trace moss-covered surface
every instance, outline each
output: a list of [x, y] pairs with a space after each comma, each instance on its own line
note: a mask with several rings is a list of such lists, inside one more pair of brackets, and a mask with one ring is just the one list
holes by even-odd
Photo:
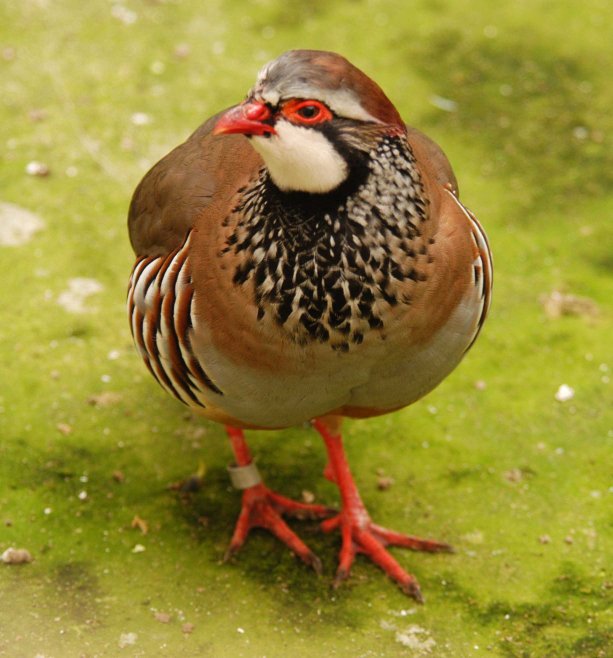
[[[268, 0], [253, 2], [25, 1], [0, 4], [0, 204], [14, 203], [38, 215], [45, 226], [20, 246], [1, 246], [0, 375], [0, 552], [11, 546], [29, 549], [35, 561], [20, 566], [0, 564], [0, 655], [12, 658], [92, 656], [403, 656], [604, 657], [612, 645], [613, 534], [611, 528], [613, 237], [611, 48], [613, 17], [608, 1], [511, 3], [380, 0], [294, 3]], [[190, 418], [154, 384], [133, 352], [124, 313], [124, 293], [132, 259], [124, 224], [129, 195], [147, 167], [216, 110], [242, 98], [260, 64], [288, 47], [336, 48], [381, 82], [407, 119], [439, 140], [455, 165], [464, 198], [486, 225], [497, 260], [495, 300], [488, 326], [464, 364], [427, 400], [391, 416], [347, 424], [348, 454], [373, 517], [384, 525], [453, 542], [456, 555], [395, 554], [420, 579], [427, 601], [421, 608], [405, 597], [371, 565], [359, 559], [349, 582], [336, 592], [330, 589], [339, 538], [319, 534], [315, 523], [294, 524], [323, 560], [326, 575], [318, 579], [268, 535], [255, 533], [233, 564], [220, 563], [240, 503], [224, 472], [230, 454], [221, 427]], [[305, 488], [327, 503], [335, 501], [335, 488], [321, 477], [324, 455], [318, 437], [307, 427], [276, 433], [252, 433], [252, 444], [269, 485], [297, 498]], [[81, 276], [102, 285], [79, 314], [65, 308], [70, 280]], [[586, 306], [571, 301], [568, 316], [546, 315], [540, 299], [554, 290], [590, 299]], [[184, 497], [168, 486], [198, 469], [201, 462], [206, 469], [202, 491]], [[32, 160], [50, 167], [46, 178], [24, 173]], [[553, 397], [562, 383], [574, 388], [574, 398], [562, 403]], [[395, 481], [385, 492], [376, 488], [378, 468]], [[135, 516], [147, 521], [148, 533], [130, 525]]]

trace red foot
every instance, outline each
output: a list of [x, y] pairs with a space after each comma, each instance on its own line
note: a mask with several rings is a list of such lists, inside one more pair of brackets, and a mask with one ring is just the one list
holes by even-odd
[[342, 541], [339, 564], [334, 584], [337, 588], [349, 575], [356, 553], [365, 554], [399, 585], [403, 592], [422, 603], [423, 599], [417, 579], [404, 570], [384, 547], [389, 545], [403, 547], [418, 551], [437, 552], [452, 552], [452, 548], [447, 544], [398, 533], [372, 523], [364, 507], [359, 505], [352, 509], [345, 507], [340, 514], [323, 522], [321, 526], [325, 533], [340, 529]]
[[325, 471], [326, 477], [337, 484], [342, 498], [342, 511], [337, 515], [323, 522], [322, 529], [327, 532], [340, 529], [342, 540], [339, 563], [334, 585], [337, 586], [348, 577], [357, 552], [366, 555], [397, 583], [404, 592], [419, 602], [424, 601], [416, 578], [404, 570], [384, 547], [389, 545], [403, 547], [418, 551], [437, 552], [452, 552], [452, 548], [448, 544], [398, 533], [373, 524], [362, 502], [350, 471], [344, 452], [340, 432], [334, 431], [319, 418], [312, 422], [324, 440], [328, 451], [329, 463]]
[[263, 528], [269, 531], [290, 548], [303, 562], [312, 567], [319, 575], [322, 571], [322, 567], [319, 559], [289, 527], [282, 518], [282, 514], [297, 518], [325, 518], [333, 514], [334, 510], [325, 506], [298, 502], [284, 497], [270, 490], [261, 483], [244, 490], [242, 496], [242, 508], [229, 546], [224, 559], [228, 559], [242, 547], [251, 529], [255, 527]]

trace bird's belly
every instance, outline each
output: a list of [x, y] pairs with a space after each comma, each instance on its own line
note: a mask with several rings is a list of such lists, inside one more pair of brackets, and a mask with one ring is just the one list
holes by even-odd
[[369, 414], [368, 410], [389, 411], [411, 404], [432, 390], [457, 366], [474, 337], [481, 308], [471, 297], [460, 303], [437, 333], [427, 341], [416, 344], [411, 341], [410, 329], [403, 331], [401, 326], [381, 339], [379, 334], [373, 335], [346, 353], [333, 352], [326, 343], [314, 343], [303, 347], [295, 345], [279, 355], [279, 368], [264, 370], [237, 361], [215, 349], [210, 341], [198, 341], [200, 361], [206, 364], [207, 371], [222, 391], [223, 395], [207, 394], [205, 402], [212, 410], [202, 412], [218, 420], [220, 416], [248, 425], [263, 427], [280, 427], [298, 424], [320, 415], [351, 408], [351, 415]]
[[354, 408], [391, 410], [411, 404], [430, 392], [452, 372], [462, 359], [475, 336], [480, 309], [471, 299], [460, 303], [442, 327], [426, 342], [408, 346], [404, 351], [395, 349], [373, 363], [368, 382], [353, 389], [347, 405]]

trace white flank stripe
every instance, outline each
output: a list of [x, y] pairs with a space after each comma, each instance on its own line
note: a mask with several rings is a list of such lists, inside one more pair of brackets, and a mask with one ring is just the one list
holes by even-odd
[[[151, 272], [156, 266], [159, 259], [156, 259], [152, 261], [138, 273], [135, 270], [134, 277], [135, 275], [134, 297], [133, 297], [135, 306], [144, 314], [146, 307], [145, 291], [151, 278]], [[150, 290], [154, 286], [150, 286]]]
[[174, 277], [174, 270], [175, 270], [177, 261], [181, 253], [180, 249], [175, 255], [169, 265], [166, 269], [160, 283], [160, 291], [163, 296], [169, 292], [171, 285], [170, 280], [173, 275]]

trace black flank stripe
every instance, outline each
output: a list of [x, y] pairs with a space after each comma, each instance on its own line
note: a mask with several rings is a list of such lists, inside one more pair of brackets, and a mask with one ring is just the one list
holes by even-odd
[[143, 360], [147, 368], [154, 378], [163, 389], [164, 387], [151, 363], [150, 357], [145, 342], [143, 335], [143, 331], [144, 315], [137, 309], [135, 309], [133, 323], [136, 327], [136, 332], [134, 336], [135, 343], [141, 348]]
[[134, 290], [132, 285], [129, 290], [128, 297], [128, 313], [131, 335], [136, 342], [136, 339], [134, 329], [134, 323], [135, 307], [133, 299]]
[[171, 371], [171, 375], [175, 382], [180, 385], [183, 392], [197, 405], [201, 406], [200, 402], [191, 389], [186, 365], [184, 361], [181, 353], [175, 326], [174, 322], [175, 300], [176, 302], [175, 288], [182, 261], [177, 261], [175, 269], [168, 271], [168, 290], [165, 294], [162, 302], [161, 311], [166, 323], [168, 330], [168, 335], [163, 337], [166, 339], [170, 359]]
[[168, 376], [162, 364], [158, 350], [156, 340], [157, 333], [160, 329], [160, 324], [162, 300], [159, 290], [158, 290], [154, 299], [153, 307], [149, 310], [147, 318], [150, 324], [149, 332], [145, 340], [145, 348], [152, 363], [152, 366], [156, 373], [156, 379], [179, 400], [184, 403], [184, 401], [178, 393], [175, 387]]
[[175, 329], [180, 341], [187, 344], [187, 333], [191, 325], [191, 305], [194, 292], [192, 286], [186, 284], [175, 303], [175, 310], [174, 323]]
[[190, 369], [198, 379], [198, 380], [212, 391], [220, 395], [224, 395], [223, 391], [218, 388], [209, 377], [204, 370], [198, 361], [193, 356], [190, 360]]
[[[187, 352], [191, 355], [189, 363], [189, 368], [192, 374], [204, 385], [214, 392], [220, 395], [224, 395], [223, 391], [217, 387], [206, 373], [197, 359], [193, 355], [194, 353], [192, 349], [189, 333], [186, 331], [184, 335], [184, 341]], [[191, 290], [189, 297], [189, 309], [187, 315], [190, 320], [190, 324], [191, 326], [191, 321], [193, 297], [193, 290]]]

